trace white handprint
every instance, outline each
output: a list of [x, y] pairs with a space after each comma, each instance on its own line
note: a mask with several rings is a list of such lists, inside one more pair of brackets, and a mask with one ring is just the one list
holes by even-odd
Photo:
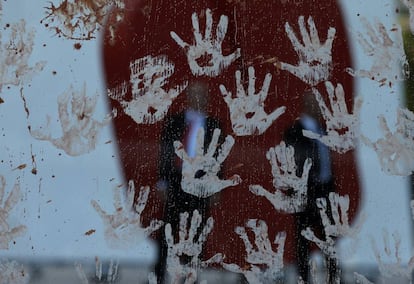
[[164, 85], [168, 83], [168, 79], [174, 72], [175, 67], [173, 63], [169, 61], [165, 55], [153, 57], [149, 55], [136, 60], [130, 63], [130, 80], [132, 96], [132, 100], [126, 100], [126, 96], [128, 87], [126, 82], [125, 82], [113, 89], [108, 90], [108, 96], [120, 103], [125, 113], [131, 117], [137, 124], [152, 124], [157, 122], [164, 118], [173, 101], [187, 86], [187, 82], [175, 88], [170, 89], [168, 92], [163, 89]]
[[211, 142], [206, 152], [204, 150], [204, 129], [200, 128], [197, 134], [197, 144], [195, 157], [190, 157], [186, 152], [183, 145], [180, 141], [174, 141], [175, 154], [183, 161], [181, 186], [183, 191], [198, 197], [203, 198], [208, 197], [228, 187], [237, 185], [241, 182], [241, 178], [237, 175], [233, 175], [229, 180], [221, 180], [217, 175], [221, 168], [221, 165], [225, 160], [234, 144], [234, 138], [228, 135], [218, 152], [217, 156], [215, 155], [218, 145], [218, 141], [221, 130], [217, 129], [214, 130]]
[[382, 167], [384, 171], [390, 174], [405, 176], [410, 175], [414, 170], [414, 113], [406, 109], [398, 108], [396, 131], [393, 134], [387, 124], [385, 117], [382, 114], [379, 118], [381, 128], [384, 134], [384, 138], [380, 138], [376, 142], [372, 142], [364, 136], [361, 137], [365, 144], [374, 149], [377, 154]]
[[378, 263], [378, 267], [381, 275], [384, 278], [393, 279], [391, 278], [397, 279], [397, 277], [402, 277], [409, 281], [406, 283], [412, 283], [412, 273], [414, 269], [414, 257], [411, 257], [406, 265], [402, 264], [402, 260], [399, 254], [401, 241], [400, 236], [396, 233], [392, 234], [394, 241], [394, 245], [395, 249], [394, 253], [395, 261], [391, 260], [392, 251], [390, 247], [389, 240], [389, 234], [385, 229], [383, 232], [384, 249], [385, 255], [388, 259], [384, 261], [382, 258], [382, 255], [377, 247], [374, 239], [372, 239], [372, 246], [376, 259]]
[[274, 243], [277, 247], [277, 252], [273, 251], [271, 243], [268, 236], [268, 227], [264, 221], [255, 219], [250, 219], [246, 224], [253, 232], [255, 236], [255, 248], [251, 243], [244, 227], [238, 227], [234, 230], [244, 242], [247, 254], [246, 261], [251, 264], [249, 269], [242, 268], [236, 264], [232, 264], [222, 263], [223, 267], [231, 272], [244, 274], [249, 284], [250, 283], [268, 283], [276, 281], [278, 276], [281, 276], [284, 265], [283, 263], [284, 247], [286, 236], [286, 232], [278, 233], [275, 238]]
[[354, 102], [353, 113], [349, 113], [345, 100], [344, 90], [341, 84], [337, 84], [336, 89], [331, 82], [327, 81], [325, 84], [327, 92], [328, 92], [331, 110], [327, 106], [319, 91], [315, 87], [313, 90], [323, 116], [326, 122], [326, 135], [322, 135], [308, 130], [303, 130], [303, 135], [312, 139], [317, 139], [334, 150], [340, 153], [344, 153], [354, 148], [355, 148], [359, 134], [359, 116], [362, 103], [362, 98], [356, 98]]
[[105, 228], [105, 237], [108, 244], [111, 248], [129, 249], [133, 246], [139, 244], [145, 238], [162, 226], [162, 221], [152, 220], [150, 224], [147, 228], [143, 228], [141, 224], [141, 215], [146, 205], [148, 198], [150, 188], [147, 186], [141, 186], [137, 203], [134, 207], [134, 200], [135, 188], [133, 180], [129, 181], [127, 192], [122, 203], [121, 201], [120, 194], [120, 188], [116, 188], [114, 194], [114, 200], [115, 214], [109, 214], [105, 212], [95, 200], [91, 200], [91, 204], [103, 220]]
[[[231, 65], [236, 59], [240, 57], [240, 48], [237, 48], [236, 51], [229, 55], [223, 57], [222, 50], [222, 43], [226, 34], [228, 25], [228, 17], [224, 15], [221, 15], [216, 31], [216, 38], [212, 39], [212, 26], [213, 22], [211, 10], [206, 8], [206, 25], [204, 39], [200, 32], [198, 17], [196, 13], [192, 13], [192, 21], [195, 44], [191, 45], [185, 42], [173, 31], [169, 32], [171, 36], [178, 45], [186, 51], [189, 66], [193, 75], [198, 76], [206, 75], [211, 77], [215, 77], [219, 75], [221, 71]], [[204, 66], [199, 65], [200, 59], [205, 61], [200, 63], [204, 65]]]
[[9, 243], [19, 236], [26, 232], [26, 226], [22, 225], [15, 227], [11, 228], [8, 222], [8, 219], [10, 212], [15, 206], [18, 202], [20, 198], [20, 187], [18, 183], [16, 183], [5, 201], [4, 198], [6, 182], [4, 177], [0, 175], [0, 250], [9, 248]]
[[165, 236], [168, 247], [167, 266], [167, 270], [172, 278], [170, 283], [181, 283], [179, 279], [185, 279], [185, 284], [195, 283], [197, 279], [197, 269], [207, 267], [213, 263], [220, 263], [223, 258], [222, 254], [216, 254], [208, 260], [203, 261], [199, 258], [202, 251], [203, 245], [213, 228], [214, 222], [212, 217], [208, 217], [206, 224], [196, 240], [196, 236], [202, 221], [202, 217], [197, 210], [194, 210], [191, 220], [190, 226], [188, 229], [188, 223], [189, 213], [187, 212], [180, 214], [179, 234], [179, 241], [175, 244], [172, 231], [171, 224], [166, 224], [165, 229]]
[[[351, 68], [347, 68], [348, 73], [353, 76], [364, 77], [379, 82], [381, 86], [388, 84], [390, 87], [394, 81], [401, 81], [407, 79], [409, 75], [409, 71], [408, 62], [405, 53], [403, 43], [401, 28], [399, 25], [395, 25], [388, 34], [384, 25], [377, 21], [375, 24], [375, 28], [363, 17], [361, 20], [366, 29], [365, 33], [358, 32], [358, 41], [362, 47], [366, 55], [373, 58], [373, 63], [370, 70], [359, 70], [355, 71]], [[392, 32], [395, 36], [394, 42], [391, 37]], [[370, 38], [366, 38], [365, 34]]]
[[281, 211], [289, 213], [300, 212], [304, 209], [307, 203], [307, 186], [310, 169], [312, 165], [312, 159], [308, 158], [304, 161], [302, 176], [300, 177], [297, 176], [297, 167], [294, 156], [294, 150], [293, 146], [288, 146], [288, 148], [283, 140], [280, 144], [273, 148], [273, 147], [268, 150], [266, 157], [270, 162], [272, 168], [273, 184], [276, 190], [273, 194], [259, 185], [250, 185], [248, 190], [259, 196], [264, 196], [271, 202], [275, 209]]
[[81, 92], [74, 92], [71, 85], [69, 90], [58, 97], [58, 112], [63, 135], [61, 138], [52, 138], [51, 132], [49, 127], [51, 118], [47, 115], [47, 123], [44, 129], [31, 130], [31, 135], [36, 139], [49, 141], [56, 147], [65, 151], [70, 156], [78, 156], [95, 150], [100, 130], [110, 122], [110, 118], [109, 114], [102, 122], [96, 120], [92, 117], [94, 113], [97, 101], [97, 96], [92, 97], [86, 96], [86, 83]]
[[0, 261], [0, 283], [9, 284], [7, 283], [18, 284], [28, 284], [30, 281], [30, 274], [28, 273], [28, 269], [21, 264], [20, 264], [15, 261], [11, 261], [3, 260], [3, 258], [1, 263]]
[[336, 33], [336, 29], [332, 27], [329, 28], [325, 44], [321, 44], [317, 29], [312, 17], [308, 18], [309, 33], [306, 28], [304, 20], [304, 16], [300, 16], [298, 20], [299, 27], [303, 42], [303, 45], [299, 41], [288, 22], [285, 25], [285, 30], [298, 56], [299, 60], [297, 67], [288, 63], [281, 62], [276, 64], [278, 67], [289, 72], [304, 82], [312, 86], [316, 86], [320, 82], [329, 80], [333, 66], [332, 63], [332, 53], [331, 51], [334, 38]]
[[329, 195], [329, 199], [332, 217], [327, 215], [327, 200], [324, 198], [319, 198], [316, 200], [316, 204], [319, 209], [325, 234], [325, 240], [319, 239], [314, 233], [310, 227], [308, 227], [300, 233], [305, 237], [305, 238], [315, 243], [325, 255], [332, 259], [338, 259], [336, 248], [336, 239], [339, 237], [355, 235], [359, 230], [362, 224], [362, 221], [353, 228], [350, 227], [348, 218], [349, 200], [349, 195], [341, 196], [336, 193], [331, 192]]
[[255, 94], [255, 72], [254, 67], [249, 67], [248, 71], [249, 75], [249, 85], [247, 91], [247, 95], [241, 80], [241, 72], [237, 70], [235, 74], [237, 90], [237, 97], [232, 99], [232, 93], [227, 91], [224, 85], [220, 85], [220, 90], [229, 108], [233, 131], [238, 136], [243, 136], [264, 133], [279, 116], [284, 113], [286, 107], [280, 107], [270, 114], [267, 114], [264, 110], [264, 102], [268, 94], [269, 87], [272, 76], [269, 72], [265, 78], [262, 89], [259, 93]]
[[18, 86], [28, 82], [37, 73], [43, 70], [46, 63], [45, 61], [38, 62], [33, 66], [29, 66], [29, 60], [33, 50], [35, 33], [35, 30], [26, 31], [26, 23], [23, 19], [18, 22], [10, 24], [9, 27], [5, 27], [4, 30], [0, 35], [0, 93], [4, 86], [11, 85]]

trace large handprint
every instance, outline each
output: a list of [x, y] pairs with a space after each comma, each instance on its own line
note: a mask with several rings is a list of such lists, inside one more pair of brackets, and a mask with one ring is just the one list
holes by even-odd
[[208, 235], [209, 235], [213, 228], [214, 222], [212, 217], [208, 218], [203, 229], [196, 240], [196, 236], [202, 221], [202, 217], [196, 209], [192, 215], [190, 227], [187, 230], [188, 224], [189, 213], [187, 212], [180, 214], [179, 234], [179, 239], [177, 243], [174, 242], [174, 239], [171, 226], [168, 222], [165, 227], [165, 236], [168, 247], [167, 266], [167, 270], [172, 278], [170, 283], [181, 283], [179, 279], [185, 279], [185, 284], [195, 283], [197, 279], [197, 269], [207, 267], [213, 263], [220, 263], [223, 258], [222, 254], [216, 254], [208, 260], [203, 261], [199, 258]]
[[189, 157], [184, 148], [183, 144], [179, 141], [174, 141], [175, 154], [183, 161], [181, 186], [183, 191], [198, 197], [203, 198], [208, 197], [222, 190], [227, 187], [237, 185], [241, 182], [241, 178], [237, 175], [233, 175], [229, 180], [221, 180], [217, 175], [221, 168], [221, 165], [228, 155], [234, 143], [234, 138], [230, 136], [227, 136], [216, 157], [215, 155], [221, 130], [215, 128], [211, 142], [205, 154], [204, 151], [204, 141], [205, 137], [203, 128], [200, 128], [197, 134], [197, 145], [195, 157]]
[[120, 194], [121, 188], [116, 188], [114, 194], [114, 200], [115, 214], [109, 214], [101, 208], [97, 201], [93, 200], [92, 199], [91, 204], [103, 220], [105, 228], [105, 237], [108, 244], [111, 248], [129, 249], [143, 241], [143, 239], [161, 227], [163, 223], [157, 220], [152, 220], [148, 228], [143, 228], [141, 225], [141, 215], [146, 205], [148, 198], [150, 188], [147, 186], [141, 186], [137, 203], [134, 207], [135, 186], [133, 180], [129, 181], [127, 192], [122, 203], [121, 201]]
[[259, 185], [252, 185], [249, 187], [250, 191], [259, 196], [264, 196], [271, 202], [275, 209], [281, 211], [289, 213], [300, 212], [304, 209], [307, 203], [307, 185], [309, 173], [312, 163], [311, 159], [307, 158], [304, 162], [302, 176], [300, 177], [297, 176], [297, 167], [294, 156], [294, 150], [293, 146], [288, 146], [288, 148], [283, 140], [280, 144], [273, 148], [273, 147], [268, 150], [266, 157], [270, 162], [272, 168], [273, 184], [276, 190], [273, 194]]
[[286, 232], [278, 233], [275, 238], [274, 243], [277, 247], [277, 252], [273, 251], [272, 246], [268, 236], [268, 227], [264, 221], [255, 219], [250, 219], [246, 224], [253, 232], [255, 236], [255, 248], [252, 244], [249, 239], [246, 231], [244, 227], [236, 227], [235, 231], [243, 241], [245, 245], [247, 255], [245, 260], [252, 266], [248, 269], [244, 269], [236, 264], [231, 264], [223, 263], [224, 268], [232, 272], [244, 274], [249, 284], [250, 283], [268, 283], [276, 281], [278, 276], [281, 276], [284, 265], [283, 263], [284, 247], [286, 236]]
[[382, 114], [379, 118], [381, 128], [385, 136], [379, 139], [375, 142], [371, 142], [367, 137], [363, 136], [361, 137], [365, 144], [372, 148], [376, 151], [382, 167], [384, 171], [390, 174], [405, 176], [410, 175], [414, 170], [414, 113], [406, 109], [398, 108], [396, 130], [393, 134], [388, 126], [385, 118]]
[[229, 108], [233, 131], [238, 136], [243, 136], [264, 133], [279, 116], [284, 113], [286, 107], [280, 107], [270, 114], [267, 114], [264, 110], [264, 102], [268, 94], [269, 87], [272, 76], [268, 73], [265, 78], [262, 89], [259, 93], [255, 94], [255, 72], [254, 67], [249, 67], [248, 71], [249, 75], [249, 85], [247, 91], [247, 95], [241, 80], [241, 72], [237, 70], [235, 74], [237, 89], [237, 97], [232, 99], [232, 93], [227, 91], [224, 85], [220, 85], [220, 89], [225, 101]]
[[153, 124], [163, 119], [172, 103], [172, 102], [187, 86], [187, 81], [181, 85], [171, 89], [167, 92], [163, 87], [168, 82], [168, 78], [174, 73], [175, 66], [172, 62], [168, 61], [166, 56], [162, 55], [154, 57], [149, 55], [131, 62], [130, 67], [130, 81], [132, 93], [132, 100], [129, 101], [125, 99], [127, 92], [127, 83], [123, 83], [117, 87], [108, 91], [108, 96], [113, 99], [119, 101], [125, 113], [131, 117], [137, 124]]
[[334, 85], [330, 81], [325, 82], [327, 92], [328, 92], [331, 110], [327, 106], [319, 91], [315, 87], [313, 90], [323, 116], [326, 122], [326, 135], [322, 135], [308, 130], [303, 130], [303, 135], [312, 139], [317, 139], [329, 147], [340, 153], [344, 153], [354, 148], [357, 142], [357, 138], [359, 137], [359, 116], [362, 103], [362, 99], [356, 98], [354, 102], [353, 113], [349, 113], [345, 100], [344, 90], [341, 84], [338, 84], [335, 89]]
[[31, 135], [36, 139], [49, 141], [56, 147], [65, 151], [68, 155], [77, 156], [90, 152], [95, 149], [101, 129], [109, 123], [111, 117], [107, 116], [102, 122], [96, 120], [92, 117], [94, 113], [97, 101], [97, 96], [92, 97], [86, 96], [86, 84], [81, 92], [74, 92], [71, 86], [69, 90], [58, 97], [58, 112], [63, 135], [61, 138], [52, 138], [50, 127], [50, 122], [51, 118], [47, 115], [47, 123], [44, 129], [35, 130], [31, 130]]
[[[377, 22], [375, 24], [375, 28], [365, 18], [360, 19], [364, 25], [369, 39], [365, 37], [365, 33], [358, 32], [358, 41], [362, 47], [366, 55], [373, 58], [373, 63], [370, 70], [359, 70], [355, 71], [351, 68], [347, 68], [347, 71], [350, 75], [355, 76], [368, 78], [377, 81], [382, 86], [388, 84], [390, 87], [394, 81], [398, 81], [405, 80], [409, 75], [408, 62], [404, 50], [401, 27], [397, 25], [391, 29], [389, 35], [383, 23]], [[395, 41], [390, 37], [391, 33], [395, 33]]]
[[9, 243], [22, 234], [26, 231], [26, 226], [22, 225], [15, 227], [11, 228], [8, 222], [9, 213], [14, 207], [18, 203], [20, 196], [20, 186], [16, 183], [13, 188], [6, 200], [3, 203], [5, 191], [6, 182], [4, 177], [0, 175], [0, 250], [9, 248]]
[[[240, 48], [237, 48], [236, 51], [229, 55], [223, 57], [222, 50], [222, 43], [227, 31], [228, 21], [228, 17], [224, 15], [221, 15], [216, 31], [216, 38], [212, 40], [212, 26], [213, 22], [211, 10], [206, 8], [206, 27], [204, 37], [204, 39], [200, 32], [198, 17], [196, 13], [192, 13], [192, 21], [195, 44], [191, 45], [185, 42], [173, 31], [169, 32], [171, 36], [178, 45], [186, 51], [189, 66], [193, 75], [198, 76], [206, 75], [211, 77], [215, 77], [219, 75], [221, 71], [231, 65], [236, 59], [240, 57]], [[206, 65], [202, 67], [200, 64]]]
[[326, 40], [324, 44], [321, 44], [317, 29], [312, 17], [308, 18], [309, 33], [306, 28], [304, 20], [304, 16], [300, 16], [298, 20], [299, 27], [303, 42], [303, 45], [299, 41], [288, 22], [286, 22], [285, 27], [286, 32], [297, 54], [298, 54], [299, 62], [297, 66], [282, 62], [277, 63], [277, 67], [281, 68], [282, 70], [286, 70], [304, 82], [312, 86], [314, 86], [321, 82], [329, 79], [333, 67], [332, 62], [332, 53], [331, 51], [334, 38], [336, 33], [336, 29], [332, 27], [329, 28]]

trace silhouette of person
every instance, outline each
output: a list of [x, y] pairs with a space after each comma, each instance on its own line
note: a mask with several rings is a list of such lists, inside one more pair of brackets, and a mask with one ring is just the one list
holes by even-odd
[[[324, 198], [328, 199], [329, 192], [334, 191], [334, 180], [330, 155], [328, 147], [316, 139], [311, 139], [303, 136], [302, 131], [307, 130], [321, 134], [325, 134], [321, 124], [322, 116], [318, 103], [313, 93], [309, 91], [304, 93], [303, 98], [302, 113], [292, 126], [285, 132], [285, 143], [294, 147], [295, 153], [295, 162], [298, 167], [296, 175], [301, 176], [304, 162], [308, 158], [312, 158], [312, 166], [309, 173], [308, 184], [308, 199], [305, 208], [302, 212], [295, 213], [296, 239], [296, 257], [299, 275], [305, 283], [308, 283], [309, 273], [309, 257], [311, 249], [311, 245], [309, 240], [302, 236], [301, 232], [308, 227], [310, 227], [319, 234], [323, 235], [324, 232], [319, 210], [316, 205], [316, 199], [320, 198]], [[333, 278], [336, 271], [336, 264], [331, 260], [327, 260], [329, 275]]]
[[[219, 121], [206, 115], [206, 110], [208, 103], [208, 83], [199, 80], [190, 82], [186, 90], [187, 109], [180, 113], [167, 117], [165, 121], [165, 126], [161, 134], [160, 153], [159, 180], [156, 187], [165, 201], [164, 218], [165, 224], [170, 222], [173, 232], [178, 232], [179, 228], [179, 218], [181, 213], [187, 212], [191, 215], [196, 208], [202, 217], [202, 228], [206, 221], [211, 198], [201, 198], [183, 191], [181, 187], [182, 171], [182, 162], [177, 156], [173, 145], [174, 141], [182, 141], [186, 152], [189, 157], [194, 157], [197, 144], [197, 134], [199, 129], [203, 128], [205, 133], [204, 142], [204, 150], [207, 150], [213, 135], [214, 129], [220, 129]], [[163, 283], [165, 275], [167, 252], [167, 245], [165, 239], [165, 232], [161, 229], [162, 231], [158, 240], [159, 246], [159, 257], [155, 269], [159, 283]], [[200, 178], [204, 173], [199, 170], [194, 178]], [[219, 139], [219, 144], [224, 141], [222, 133]]]

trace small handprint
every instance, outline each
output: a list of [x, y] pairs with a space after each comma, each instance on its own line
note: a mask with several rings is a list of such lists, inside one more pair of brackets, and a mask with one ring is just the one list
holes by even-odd
[[[379, 250], [374, 239], [372, 239], [372, 246], [381, 276], [386, 279], [398, 279], [398, 277], [403, 277], [407, 282], [405, 283], [412, 283], [412, 273], [414, 270], [414, 257], [411, 257], [407, 264], [403, 264], [400, 255], [400, 247], [401, 241], [400, 237], [397, 232], [392, 235], [394, 242], [394, 253], [392, 253], [392, 249], [390, 247], [389, 238], [389, 234], [385, 229], [383, 232], [384, 252], [387, 259], [385, 260], [382, 259], [383, 255]], [[392, 254], [394, 254], [395, 260], [391, 260]]]
[[50, 124], [51, 118], [47, 115], [47, 123], [45, 129], [31, 130], [30, 133], [36, 139], [49, 141], [56, 147], [65, 151], [68, 155], [77, 156], [88, 153], [95, 149], [98, 139], [99, 133], [103, 127], [109, 124], [110, 120], [109, 114], [103, 121], [97, 121], [92, 117], [94, 113], [97, 101], [97, 96], [92, 97], [86, 96], [86, 83], [81, 92], [73, 91], [71, 86], [69, 90], [58, 97], [58, 112], [63, 135], [61, 138], [53, 138], [50, 129]]
[[383, 170], [387, 173], [394, 175], [407, 176], [411, 174], [414, 170], [414, 113], [406, 109], [398, 108], [396, 131], [392, 133], [388, 126], [385, 118], [382, 114], [379, 118], [380, 126], [384, 134], [384, 138], [380, 138], [376, 142], [372, 142], [366, 137], [362, 135], [362, 141], [367, 145], [376, 151]]
[[114, 200], [115, 214], [109, 214], [101, 208], [97, 201], [93, 200], [92, 199], [91, 204], [103, 220], [105, 228], [105, 237], [107, 242], [110, 247], [118, 249], [129, 249], [134, 245], [141, 243], [145, 238], [162, 226], [163, 222], [156, 220], [152, 220], [150, 224], [147, 228], [143, 228], [141, 224], [141, 215], [146, 205], [150, 189], [148, 186], [141, 186], [137, 203], [134, 205], [135, 186], [133, 180], [129, 181], [127, 192], [122, 203], [121, 201], [120, 194], [120, 188], [116, 188], [114, 194]]
[[[95, 257], [95, 274], [92, 281], [94, 283], [116, 283], [119, 278], [118, 279], [119, 260], [115, 261], [112, 259], [110, 260], [108, 268], [106, 275], [103, 273], [103, 267], [102, 263], [98, 257]], [[79, 263], [75, 263], [75, 268], [79, 278], [82, 284], [88, 284], [90, 283], [86, 274], [81, 264]]]
[[168, 247], [167, 266], [167, 270], [172, 279], [171, 278], [171, 283], [181, 283], [179, 279], [185, 279], [185, 284], [195, 283], [197, 279], [197, 269], [207, 267], [213, 263], [221, 263], [223, 258], [222, 254], [217, 254], [205, 261], [200, 260], [200, 255], [202, 251], [203, 245], [213, 228], [214, 222], [212, 217], [208, 218], [205, 225], [197, 239], [196, 236], [202, 221], [202, 217], [198, 211], [194, 210], [191, 220], [190, 227], [188, 228], [189, 213], [187, 212], [180, 214], [179, 234], [179, 239], [177, 243], [175, 243], [172, 231], [171, 224], [166, 224], [165, 229], [165, 236]]
[[345, 100], [344, 90], [341, 84], [337, 84], [336, 89], [331, 82], [327, 81], [325, 84], [327, 92], [328, 92], [331, 110], [327, 106], [319, 91], [315, 87], [313, 90], [321, 111], [326, 123], [326, 135], [315, 133], [309, 130], [303, 130], [303, 135], [309, 138], [318, 140], [339, 153], [344, 153], [354, 148], [355, 148], [359, 134], [359, 117], [362, 104], [362, 98], [356, 98], [354, 102], [353, 113], [349, 113]]
[[313, 18], [309, 16], [308, 20], [309, 32], [306, 29], [304, 20], [304, 16], [300, 16], [298, 20], [299, 27], [303, 42], [302, 45], [287, 21], [285, 25], [285, 30], [295, 50], [298, 55], [299, 61], [297, 66], [282, 62], [276, 63], [276, 66], [281, 69], [289, 72], [311, 86], [315, 86], [321, 82], [327, 81], [330, 77], [333, 66], [332, 61], [332, 45], [336, 32], [336, 28], [330, 27], [328, 30], [327, 38], [324, 44], [321, 43]]
[[[220, 149], [217, 151], [218, 141], [220, 134], [220, 129], [214, 129], [213, 136], [211, 142], [206, 152], [204, 150], [204, 141], [205, 137], [203, 128], [200, 128], [197, 134], [197, 144], [195, 157], [190, 157], [186, 152], [183, 145], [180, 141], [174, 141], [175, 154], [183, 161], [182, 170], [182, 177], [181, 184], [182, 190], [200, 198], [206, 198], [228, 187], [237, 185], [241, 182], [241, 178], [237, 175], [233, 175], [229, 180], [221, 180], [217, 175], [221, 168], [221, 164], [224, 162], [234, 144], [234, 138], [229, 135], [226, 138]], [[216, 157], [216, 150], [218, 153]]]
[[[350, 68], [345, 69], [351, 76], [364, 77], [379, 82], [380, 86], [387, 85], [392, 86], [392, 82], [406, 80], [409, 76], [409, 68], [404, 49], [401, 28], [402, 27], [395, 25], [388, 34], [384, 25], [378, 21], [375, 23], [375, 27], [369, 23], [367, 19], [363, 17], [361, 20], [366, 30], [364, 33], [358, 32], [358, 41], [362, 47], [365, 54], [373, 59], [373, 62], [370, 70], [358, 70], [356, 71]], [[395, 40], [391, 38], [392, 33], [395, 35]], [[368, 38], [364, 35], [367, 34]]]
[[284, 265], [283, 263], [284, 247], [286, 236], [285, 232], [278, 233], [275, 238], [274, 243], [277, 247], [277, 251], [273, 251], [272, 245], [268, 236], [268, 228], [266, 224], [263, 220], [251, 219], [246, 224], [253, 232], [255, 236], [255, 248], [252, 244], [244, 227], [236, 227], [235, 231], [243, 241], [245, 245], [247, 255], [245, 260], [251, 265], [249, 269], [242, 268], [236, 264], [230, 264], [224, 263], [222, 264], [225, 269], [235, 273], [240, 273], [244, 274], [249, 284], [250, 283], [268, 283], [276, 281], [278, 276], [281, 276]]
[[[198, 17], [196, 13], [192, 13], [192, 21], [195, 44], [191, 45], [185, 42], [173, 31], [169, 32], [171, 36], [178, 45], [186, 51], [189, 66], [193, 75], [198, 76], [206, 75], [211, 77], [215, 77], [219, 75], [221, 71], [231, 65], [241, 55], [239, 47], [231, 55], [223, 56], [222, 51], [222, 43], [226, 35], [228, 24], [228, 17], [224, 15], [221, 15], [216, 31], [216, 38], [212, 39], [212, 26], [213, 24], [212, 13], [210, 9], [206, 9], [206, 26], [204, 38], [200, 32]], [[206, 62], [199, 62], [201, 61], [208, 61]]]
[[165, 116], [174, 99], [187, 87], [187, 81], [181, 85], [171, 89], [167, 92], [163, 87], [168, 82], [168, 78], [174, 73], [175, 65], [169, 61], [165, 55], [153, 57], [149, 55], [134, 61], [130, 64], [130, 80], [132, 95], [132, 100], [126, 100], [125, 97], [129, 86], [124, 82], [115, 88], [108, 90], [108, 96], [120, 103], [125, 113], [131, 117], [137, 124], [153, 124], [163, 119]]
[[21, 264], [20, 264], [15, 261], [10, 261], [2, 259], [0, 263], [0, 283], [5, 284], [28, 284], [30, 281], [30, 275], [28, 269]]
[[3, 204], [6, 184], [5, 178], [2, 176], [0, 176], [0, 250], [9, 249], [9, 243], [13, 241], [17, 237], [21, 235], [26, 232], [26, 226], [22, 225], [15, 227], [11, 228], [9, 222], [8, 224], [8, 219], [10, 212], [15, 206], [18, 202], [20, 198], [20, 187], [18, 183], [16, 183], [6, 199]]
[[29, 66], [30, 57], [34, 46], [35, 31], [33, 30], [27, 31], [26, 23], [23, 19], [18, 22], [6, 25], [0, 36], [0, 94], [4, 86], [12, 85], [15, 86], [21, 86], [31, 80], [33, 76], [43, 70], [46, 63], [45, 61], [36, 62], [33, 66]]
[[356, 234], [359, 230], [363, 222], [358, 223], [354, 228], [350, 227], [348, 218], [349, 200], [349, 195], [341, 196], [336, 193], [331, 192], [329, 195], [329, 200], [332, 217], [327, 215], [328, 206], [326, 198], [319, 198], [316, 200], [316, 204], [319, 209], [320, 214], [324, 228], [325, 236], [325, 240], [319, 239], [314, 233], [310, 227], [308, 227], [300, 233], [305, 237], [305, 238], [315, 243], [325, 255], [332, 259], [338, 259], [336, 248], [336, 240], [338, 237], [351, 236]]
[[306, 159], [303, 166], [302, 176], [297, 176], [297, 166], [295, 160], [293, 146], [287, 146], [283, 140], [280, 144], [269, 149], [266, 156], [270, 163], [272, 168], [273, 184], [276, 190], [273, 194], [259, 185], [250, 185], [249, 190], [257, 195], [266, 197], [272, 204], [276, 210], [291, 213], [303, 211], [307, 203], [307, 186], [310, 169], [312, 165], [312, 160], [309, 158]]
[[232, 99], [232, 93], [227, 91], [226, 87], [224, 85], [220, 85], [220, 90], [229, 108], [233, 131], [238, 136], [244, 136], [264, 133], [277, 118], [284, 113], [286, 107], [283, 106], [278, 108], [270, 114], [267, 114], [264, 110], [264, 102], [268, 94], [270, 82], [272, 77], [269, 72], [266, 76], [261, 91], [255, 95], [255, 72], [254, 67], [249, 67], [248, 71], [249, 75], [249, 85], [247, 91], [247, 95], [241, 80], [241, 72], [237, 70], [235, 74], [237, 90], [237, 97]]

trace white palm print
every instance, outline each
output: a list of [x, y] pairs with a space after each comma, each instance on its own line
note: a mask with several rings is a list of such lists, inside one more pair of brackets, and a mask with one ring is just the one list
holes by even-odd
[[[195, 42], [193, 44], [189, 44], [185, 41], [173, 31], [169, 32], [171, 36], [178, 45], [185, 50], [189, 66], [193, 75], [198, 76], [206, 75], [212, 77], [218, 76], [222, 71], [224, 69], [231, 65], [236, 59], [240, 57], [240, 48], [237, 48], [236, 51], [231, 54], [224, 56], [222, 53], [222, 43], [227, 32], [228, 22], [228, 17], [222, 14], [216, 29], [216, 38], [212, 38], [212, 29], [213, 21], [211, 9], [206, 9], [206, 26], [204, 36], [200, 33], [199, 22], [196, 12], [192, 14], [192, 22], [194, 38]], [[199, 65], [198, 61], [204, 57], [208, 57], [204, 67]]]

